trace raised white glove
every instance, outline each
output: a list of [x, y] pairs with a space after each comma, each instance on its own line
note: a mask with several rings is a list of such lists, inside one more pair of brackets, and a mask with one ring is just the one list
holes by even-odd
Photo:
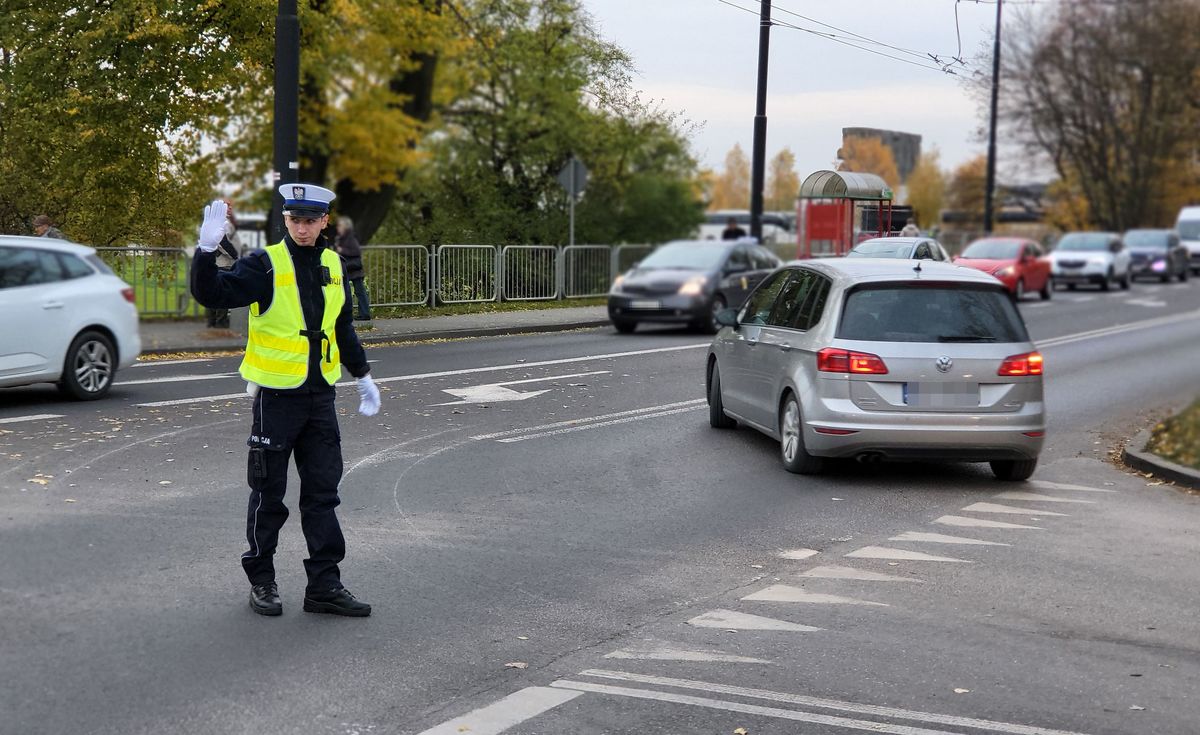
[[358, 409], [359, 413], [368, 416], [373, 416], [380, 410], [381, 404], [380, 392], [369, 374], [356, 380], [357, 388], [360, 395], [360, 405]]
[[200, 232], [198, 246], [203, 252], [212, 252], [216, 250], [225, 234], [225, 224], [227, 220], [227, 204], [222, 200], [215, 200], [205, 207], [203, 221]]

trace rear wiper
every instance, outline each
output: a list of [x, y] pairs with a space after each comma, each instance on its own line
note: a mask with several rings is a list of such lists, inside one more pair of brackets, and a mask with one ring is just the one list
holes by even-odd
[[997, 341], [995, 337], [979, 335], [938, 335], [938, 342], [992, 342]]

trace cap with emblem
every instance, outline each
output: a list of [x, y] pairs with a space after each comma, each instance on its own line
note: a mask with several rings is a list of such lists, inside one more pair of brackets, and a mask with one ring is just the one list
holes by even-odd
[[279, 186], [279, 191], [284, 200], [283, 215], [318, 217], [328, 213], [330, 203], [336, 196], [334, 192], [318, 185], [301, 183], [290, 183]]

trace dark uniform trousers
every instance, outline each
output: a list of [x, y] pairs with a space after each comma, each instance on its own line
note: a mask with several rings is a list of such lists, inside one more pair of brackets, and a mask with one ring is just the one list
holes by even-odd
[[290, 513], [284, 503], [290, 456], [294, 454], [300, 481], [299, 506], [302, 528], [310, 554], [304, 563], [308, 579], [307, 592], [319, 593], [341, 587], [338, 564], [345, 556], [345, 542], [336, 514], [339, 503], [338, 488], [343, 468], [333, 389], [313, 391], [280, 391], [262, 388], [254, 399], [248, 475], [250, 489], [247, 523], [248, 550], [242, 557], [242, 564], [252, 586], [275, 581], [273, 558], [280, 530]]

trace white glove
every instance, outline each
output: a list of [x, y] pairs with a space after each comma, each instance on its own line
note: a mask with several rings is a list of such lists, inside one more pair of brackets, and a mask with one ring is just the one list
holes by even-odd
[[205, 252], [212, 252], [216, 250], [225, 234], [225, 224], [227, 220], [227, 204], [222, 200], [215, 200], [205, 207], [203, 221], [200, 232], [198, 247]]
[[369, 374], [356, 380], [357, 388], [361, 398], [358, 410], [360, 414], [367, 416], [373, 416], [380, 410], [381, 404], [380, 392]]
[[246, 388], [246, 392], [252, 399], [256, 397], [259, 391], [260, 386], [258, 384], [248, 381], [247, 380]]

